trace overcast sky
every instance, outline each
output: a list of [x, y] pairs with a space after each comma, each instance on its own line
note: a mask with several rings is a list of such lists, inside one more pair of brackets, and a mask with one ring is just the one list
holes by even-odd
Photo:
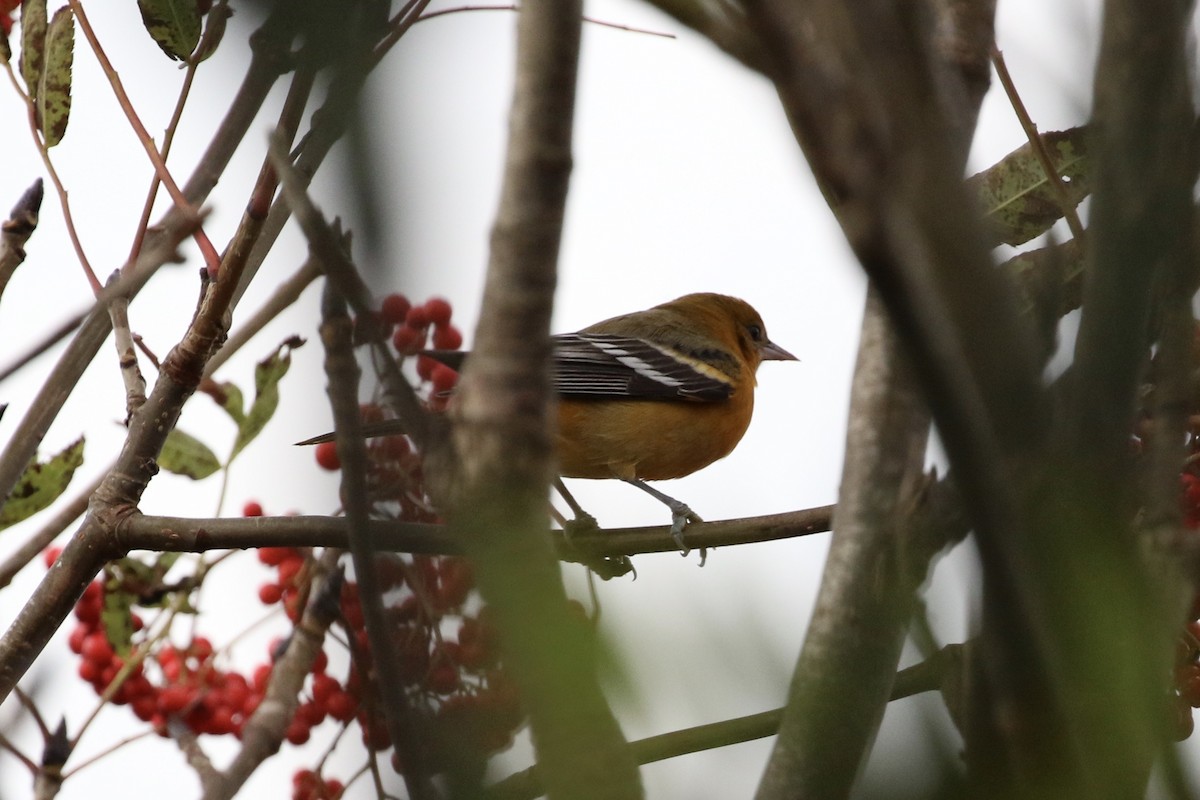
[[[674, 39], [585, 26], [572, 182], [554, 326], [563, 331], [698, 290], [743, 296], [763, 314], [772, 339], [799, 356], [800, 363], [768, 363], [760, 370], [755, 420], [736, 453], [696, 475], [661, 486], [707, 519], [742, 517], [829, 504], [836, 500], [850, 381], [863, 299], [864, 282], [795, 145], [770, 85], [677, 25], [640, 4], [613, 0], [587, 4], [591, 17], [676, 34]], [[356, 227], [356, 254], [380, 294], [399, 289], [417, 300], [436, 294], [450, 298], [469, 341], [482, 285], [489, 225], [496, 204], [512, 71], [514, 14], [494, 11], [450, 15], [415, 26], [370, 83], [368, 99], [382, 204], [377, 231], [363, 223], [356, 194], [329, 168], [313, 189], [320, 206]], [[601, 585], [605, 631], [634, 678], [628, 696], [616, 691], [620, 717], [631, 739], [780, 706], [818, 581], [828, 537], [714, 551], [704, 569], [674, 554], [637, 558], [639, 578]], [[81, 36], [77, 36], [75, 111], [64, 143], [54, 151], [88, 255], [101, 278], [125, 259], [151, 172]], [[1086, 120], [1099, 2], [1007, 0], [999, 5], [998, 40], [1027, 105], [1044, 132]], [[253, 496], [273, 511], [329, 512], [337, 506], [333, 481], [289, 443], [329, 427], [315, 338], [284, 383], [281, 412], [232, 472], [227, 514]], [[90, 294], [63, 232], [61, 207], [49, 186], [40, 227], [28, 246], [29, 256], [0, 305], [0, 335], [16, 351], [67, 312], [85, 307]], [[141, 31], [135, 4], [87, 3], [93, 22], [149, 130], [162, 131], [182, 75]], [[643, 772], [649, 797], [739, 797], [751, 794], [770, 748], [769, 740], [647, 766]], [[55, 450], [87, 430], [90, 475], [105, 465], [122, 438], [123, 394], [111, 352], [106, 352], [45, 440]], [[243, 69], [250, 13], [241, 10], [222, 52], [202, 68], [170, 163], [183, 179], [218, 122]], [[132, 305], [132, 325], [162, 357], [187, 324], [194, 303], [200, 259], [189, 245], [186, 261]], [[117, 757], [64, 786], [63, 799], [89, 796], [106, 768], [134, 794], [192, 780], [178, 753], [156, 741], [139, 748], [136, 769]], [[7, 209], [42, 169], [14, 93], [6, 84], [0, 91], [1, 208]], [[909, 701], [892, 707], [868, 779], [925, 789], [911, 770], [923, 743], [891, 733], [940, 715], [935, 705]], [[233, 230], [257, 171], [270, 115], [260, 120], [212, 199], [206, 228], [219, 248]], [[605, 527], [667, 522], [658, 503], [622, 484], [575, 481], [577, 496]], [[1025, 142], [1011, 110], [996, 90], [986, 101], [971, 166], [980, 169]], [[244, 619], [263, 573], [248, 556], [227, 591], [206, 593], [202, 627], [219, 638], [231, 619]], [[198, 486], [164, 475], [146, 493], [146, 512], [212, 515], [219, 491], [215, 479]], [[309, 291], [300, 308], [271, 327], [222, 377], [249, 387], [253, 362], [292, 332], [314, 338], [317, 292]], [[948, 641], [963, 634], [963, 572], [942, 565], [932, 588], [935, 621]], [[270, 258], [240, 312], [246, 314], [304, 258], [294, 231]], [[181, 425], [222, 450], [234, 435], [206, 397], [191, 402]], [[0, 437], [7, 437], [52, 361], [43, 359], [1, 387], [10, 406]], [[40, 572], [35, 566], [0, 596], [0, 624], [7, 625]], [[14, 762], [0, 757], [4, 796], [29, 796]], [[77, 687], [60, 700], [76, 724], [90, 704], [90, 691]], [[0, 553], [36, 528], [36, 521], [0, 536]], [[266, 772], [254, 786], [279, 797], [280, 772]], [[569, 567], [571, 589], [584, 597], [581, 568]], [[147, 753], [168, 772], [145, 775]], [[82, 749], [91, 753], [103, 746], [98, 735]], [[946, 563], [969, 564], [965, 551]]]

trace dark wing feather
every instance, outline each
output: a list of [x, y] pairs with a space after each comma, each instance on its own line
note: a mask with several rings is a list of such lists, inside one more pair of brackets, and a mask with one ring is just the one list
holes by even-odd
[[678, 354], [656, 346], [642, 339], [612, 334], [592, 333], [576, 333], [554, 336], [555, 385], [560, 395], [575, 399], [621, 398], [634, 399], [681, 399], [703, 402], [713, 402], [727, 399], [732, 393], [732, 383], [699, 370]]

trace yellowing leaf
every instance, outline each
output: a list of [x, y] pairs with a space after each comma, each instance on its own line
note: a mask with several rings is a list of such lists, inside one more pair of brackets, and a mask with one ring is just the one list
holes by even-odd
[[277, 348], [275, 352], [256, 365], [255, 376], [256, 396], [244, 419], [239, 424], [238, 434], [230, 458], [230, 462], [259, 434], [276, 411], [279, 400], [278, 384], [290, 368], [290, 352], [304, 344], [304, 340], [298, 337], [291, 337]]
[[219, 405], [237, 425], [241, 425], [245, 422], [244, 401], [244, 395], [238, 386], [231, 382], [224, 382], [220, 385], [223, 397]]
[[[1028, 143], [1010, 153], [995, 165], [967, 180], [967, 187], [976, 193], [997, 242], [1019, 245], [1048, 230], [1063, 214], [1056, 192], [1036, 155]], [[1072, 208], [1091, 192], [1091, 186], [1086, 148], [1087, 127], [1075, 127], [1067, 130], [1042, 134], [1044, 145], [1057, 172], [1065, 181], [1064, 189]]]
[[34, 462], [26, 470], [10, 496], [0, 507], [0, 529], [8, 527], [29, 517], [48, 506], [64, 492], [70, 482], [75, 470], [83, 463], [84, 439], [81, 438], [43, 463]]
[[162, 50], [171, 58], [177, 60], [186, 60], [192, 53], [199, 42], [201, 31], [201, 16], [195, 0], [137, 0], [145, 28]]
[[194, 437], [176, 428], [168, 436], [158, 459], [158, 465], [166, 471], [198, 480], [208, 477], [220, 469], [222, 465], [211, 449]]
[[47, 31], [45, 45], [45, 65], [40, 81], [36, 102], [37, 116], [47, 147], [53, 147], [61, 141], [65, 133], [70, 113], [74, 34], [74, 20], [70, 7], [63, 7], [56, 12]]
[[21, 44], [20, 71], [32, 100], [36, 101], [45, 60], [45, 43], [47, 27], [47, 9], [46, 0], [25, 0], [21, 13], [22, 40]]

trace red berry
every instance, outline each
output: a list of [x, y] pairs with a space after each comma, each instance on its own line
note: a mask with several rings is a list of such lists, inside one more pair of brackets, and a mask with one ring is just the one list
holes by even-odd
[[204, 661], [208, 660], [213, 654], [214, 650], [211, 641], [205, 637], [195, 637], [192, 642], [189, 648], [189, 653], [199, 660]]
[[140, 720], [144, 722], [150, 721], [153, 717], [158, 707], [158, 700], [156, 694], [145, 694], [135, 697], [131, 702], [131, 708], [135, 716]]
[[82, 644], [81, 656], [86, 659], [101, 665], [110, 664], [115, 654], [112, 647], [103, 631], [97, 631], [87, 635]]
[[311, 727], [297, 717], [290, 722], [285, 731], [285, 737], [288, 742], [297, 746], [305, 744], [309, 740], [311, 733]]
[[191, 703], [195, 696], [193, 688], [177, 685], [166, 687], [158, 693], [157, 703], [159, 711], [166, 715], [176, 714], [180, 712]]
[[432, 691], [438, 694], [445, 695], [453, 693], [460, 685], [460, 678], [457, 668], [451, 664], [443, 662], [434, 667], [426, 678], [426, 686]]
[[347, 691], [337, 690], [330, 694], [325, 704], [325, 709], [329, 716], [340, 722], [346, 722], [352, 719], [359, 709], [359, 701]]
[[397, 353], [404, 355], [412, 355], [417, 353], [423, 345], [425, 340], [425, 332], [405, 326], [396, 328], [392, 338], [392, 344]]
[[430, 381], [434, 370], [440, 364], [436, 360], [428, 356], [421, 355], [417, 357], [416, 369], [418, 377], [423, 381]]
[[231, 673], [227, 675], [227, 680], [223, 690], [224, 703], [233, 709], [240, 713], [251, 693], [248, 681], [239, 673]]
[[413, 306], [407, 313], [405, 319], [405, 325], [410, 328], [418, 330], [422, 330], [428, 327], [431, 321], [427, 311], [424, 306]]
[[326, 674], [318, 674], [314, 677], [312, 689], [312, 694], [314, 702], [323, 707], [328, 712], [327, 704], [329, 700], [333, 695], [341, 690], [339, 682], [334, 678]]
[[435, 328], [432, 339], [434, 347], [438, 349], [457, 350], [462, 346], [463, 340], [463, 336], [459, 329], [452, 325]]
[[286, 586], [294, 585], [297, 577], [303, 569], [304, 561], [299, 555], [294, 555], [284, 560], [278, 567], [278, 580], [281, 585]]
[[272, 669], [271, 664], [260, 664], [255, 669], [253, 673], [253, 686], [256, 692], [260, 694], [265, 694], [271, 677]]
[[459, 376], [457, 372], [444, 364], [438, 363], [433, 368], [430, 379], [434, 393], [443, 394], [449, 392], [456, 386]]
[[76, 654], [82, 654], [83, 644], [86, 638], [92, 631], [90, 627], [84, 624], [80, 624], [71, 630], [68, 640], [69, 649]]
[[52, 567], [62, 553], [63, 548], [58, 546], [52, 546], [46, 548], [43, 552], [43, 560], [46, 567], [48, 568]]
[[209, 718], [206, 732], [215, 735], [224, 735], [233, 733], [236, 728], [233, 709], [224, 705], [220, 705], [213, 709]]
[[244, 517], [259, 517], [263, 516], [264, 512], [263, 506], [258, 501], [248, 501], [244, 504], [242, 512]]
[[354, 630], [362, 630], [365, 623], [362, 608], [356, 598], [353, 602], [342, 601], [342, 614], [347, 626]]
[[263, 547], [258, 549], [258, 558], [261, 563], [270, 566], [278, 566], [297, 552], [294, 548], [284, 547]]
[[265, 605], [272, 605], [279, 602], [283, 593], [283, 588], [277, 583], [264, 583], [259, 587], [258, 594], [260, 601]]
[[322, 468], [331, 471], [339, 471], [341, 466], [336, 443], [331, 441], [318, 444], [315, 449], [315, 456], [317, 464]]
[[427, 317], [432, 324], [438, 327], [444, 327], [449, 324], [452, 313], [452, 306], [445, 298], [435, 297], [426, 301], [424, 308]]
[[79, 676], [84, 680], [90, 683], [96, 683], [101, 676], [102, 670], [98, 662], [85, 659], [80, 662], [78, 669]]
[[384, 320], [393, 326], [398, 325], [404, 322], [411, 306], [410, 302], [403, 294], [393, 293], [385, 297], [382, 302], [381, 309], [381, 314]]

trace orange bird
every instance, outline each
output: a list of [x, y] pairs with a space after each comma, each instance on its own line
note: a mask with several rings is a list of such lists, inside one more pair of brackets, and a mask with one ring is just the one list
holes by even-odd
[[[554, 381], [559, 396], [557, 444], [558, 471], [564, 478], [621, 479], [654, 496], [672, 510], [672, 535], [686, 553], [681, 535], [689, 518], [699, 520], [687, 505], [649, 486], [646, 481], [684, 477], [729, 454], [741, 440], [752, 418], [757, 370], [762, 361], [797, 359], [768, 338], [762, 318], [752, 306], [739, 298], [713, 293], [694, 293], [648, 309], [607, 319], [573, 333], [552, 336]], [[429, 355], [457, 369], [466, 355], [460, 352], [428, 351]], [[395, 419], [367, 427], [369, 436], [397, 433]], [[558, 483], [577, 517], [588, 517]]]

